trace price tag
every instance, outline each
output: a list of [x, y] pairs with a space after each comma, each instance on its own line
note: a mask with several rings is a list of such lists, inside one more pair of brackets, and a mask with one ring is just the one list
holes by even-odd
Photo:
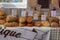
[[29, 12], [31, 13], [28, 13], [28, 16], [33, 16], [33, 13]]
[[26, 15], [26, 10], [22, 10], [21, 15], [23, 17], [27, 16]]
[[56, 17], [56, 13], [57, 15], [56, 11], [51, 11], [51, 16], [52, 16]]
[[34, 20], [38, 20], [38, 14], [34, 14]]
[[33, 9], [29, 7], [27, 10], [28, 12], [28, 16], [33, 16]]
[[46, 15], [41, 15], [41, 20], [46, 20]]
[[16, 16], [17, 14], [17, 10], [12, 9], [12, 16]]

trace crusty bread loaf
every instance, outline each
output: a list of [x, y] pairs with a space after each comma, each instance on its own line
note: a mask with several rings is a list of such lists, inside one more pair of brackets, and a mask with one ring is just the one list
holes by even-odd
[[17, 17], [13, 17], [12, 15], [8, 15], [6, 19], [7, 22], [13, 22], [17, 21]]
[[27, 18], [27, 22], [33, 22], [33, 17], [29, 16]]
[[20, 17], [19, 20], [19, 22], [23, 23], [21, 22], [26, 22], [26, 17]]
[[5, 20], [0, 20], [0, 23], [1, 25], [5, 23]]
[[51, 24], [47, 21], [41, 21], [42, 25], [42, 26], [49, 27], [50, 25]]
[[51, 25], [51, 27], [58, 27], [60, 25], [56, 22], [52, 22]]
[[13, 27], [18, 26], [18, 23], [16, 22], [6, 22], [4, 25], [4, 26], [9, 27]]
[[34, 24], [34, 26], [40, 27], [41, 25], [41, 21], [35, 21]]

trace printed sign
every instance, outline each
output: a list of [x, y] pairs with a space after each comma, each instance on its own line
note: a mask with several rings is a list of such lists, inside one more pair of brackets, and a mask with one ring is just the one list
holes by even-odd
[[38, 14], [34, 14], [34, 20], [38, 20]]
[[27, 16], [26, 15], [26, 10], [22, 10], [21, 15], [23, 17]]
[[[12, 28], [14, 29], [8, 28], [0, 28], [0, 40], [41, 40], [45, 39], [41, 37], [43, 36], [46, 34], [48, 34], [48, 32], [50, 29], [49, 30], [47, 29], [42, 30], [38, 29], [33, 30], [34, 28], [32, 30], [25, 28], [20, 28], [16, 29]], [[45, 38], [47, 39], [49, 38]], [[43, 28], [42, 27], [42, 29], [43, 29]], [[48, 36], [45, 36], [46, 37]]]
[[3, 7], [6, 8], [27, 8], [27, 0], [20, 0], [20, 3], [18, 0], [14, 0], [11, 2], [12, 1], [3, 3]]
[[41, 18], [41, 20], [46, 20], [46, 15], [42, 15]]
[[12, 9], [12, 16], [16, 16], [17, 14], [17, 10]]
[[29, 8], [27, 9], [28, 13], [28, 16], [33, 16], [33, 9]]
[[56, 13], [57, 15], [56, 11], [51, 11], [51, 16], [52, 16], [56, 17]]

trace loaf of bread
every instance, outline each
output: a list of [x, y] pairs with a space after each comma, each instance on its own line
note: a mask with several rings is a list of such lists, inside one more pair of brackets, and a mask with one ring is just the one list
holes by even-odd
[[33, 17], [29, 16], [27, 18], [27, 22], [33, 22]]
[[25, 26], [25, 23], [19, 23], [20, 28], [21, 27]]
[[49, 22], [55, 22], [59, 23], [59, 19], [55, 17], [50, 17], [49, 20]]
[[51, 26], [49, 25], [51, 24], [47, 21], [41, 21], [42, 25], [42, 26], [47, 27]]
[[33, 23], [27, 23], [28, 28], [29, 27], [32, 27], [33, 25]]
[[6, 18], [6, 13], [2, 10], [0, 10], [0, 18], [1, 20]]
[[12, 15], [8, 15], [6, 19], [7, 22], [16, 22], [17, 21], [17, 17], [13, 17]]
[[34, 24], [34, 26], [40, 27], [41, 25], [41, 21], [35, 21]]
[[1, 25], [5, 23], [5, 20], [0, 20], [0, 23]]
[[7, 14], [2, 10], [0, 10], [0, 16], [3, 16]]
[[19, 22], [23, 23], [21, 22], [26, 22], [26, 17], [20, 17], [19, 20]]
[[58, 27], [59, 26], [57, 22], [52, 22], [51, 25], [51, 27]]
[[4, 25], [4, 26], [9, 27], [13, 27], [18, 26], [18, 23], [16, 22], [6, 22]]

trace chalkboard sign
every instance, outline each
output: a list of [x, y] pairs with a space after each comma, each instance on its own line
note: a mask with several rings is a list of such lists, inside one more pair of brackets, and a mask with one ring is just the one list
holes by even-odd
[[41, 8], [49, 8], [50, 0], [38, 0], [38, 4], [41, 5]]

